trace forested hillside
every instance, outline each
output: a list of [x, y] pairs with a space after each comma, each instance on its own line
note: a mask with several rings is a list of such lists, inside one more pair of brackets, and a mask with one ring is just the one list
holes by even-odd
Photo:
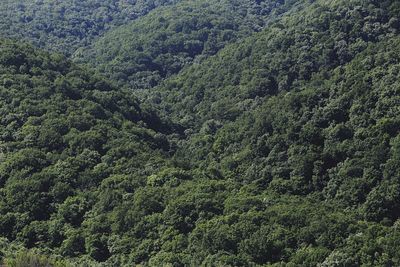
[[183, 0], [173, 6], [160, 7], [133, 22], [111, 30], [87, 49], [81, 49], [71, 58], [43, 51], [18, 41], [0, 40], [0, 263], [12, 266], [165, 266], [400, 266], [400, 0], [201, 1]]
[[287, 0], [272, 1], [268, 0], [259, 1], [253, 0], [224, 0], [220, 1], [204, 0], [186, 0], [172, 6], [155, 10], [150, 14], [127, 25], [108, 32], [105, 36], [101, 38], [86, 49], [82, 49], [73, 56], [77, 62], [90, 62], [100, 73], [104, 74], [123, 85], [127, 84], [134, 89], [152, 88], [157, 85], [165, 78], [177, 73], [184, 67], [194, 62], [199, 62], [203, 59], [215, 54], [226, 45], [261, 30], [266, 24], [290, 10], [301, 7], [303, 1]]
[[246, 110], [253, 109], [269, 97], [284, 92], [298, 90], [301, 85], [309, 81], [316, 75], [322, 76], [319, 80], [325, 80], [331, 76], [336, 67], [342, 66], [352, 60], [354, 56], [363, 51], [369, 44], [399, 34], [400, 27], [398, 10], [399, 3], [394, 1], [316, 1], [311, 6], [284, 17], [263, 31], [226, 48], [213, 58], [185, 70], [179, 75], [168, 80], [160, 89], [149, 93], [150, 98], [156, 103], [160, 102], [166, 113], [173, 116], [182, 123], [190, 127], [197, 127], [207, 120], [212, 119], [223, 121], [231, 121]]
[[[84, 221], [92, 219], [84, 215], [90, 211], [98, 201], [98, 190], [102, 184], [105, 189], [115, 183], [123, 182], [129, 191], [146, 183], [145, 178], [167, 165], [165, 159], [168, 155], [170, 146], [163, 132], [170, 130], [160, 122], [155, 115], [141, 108], [138, 102], [130, 93], [118, 90], [102, 79], [94, 76], [92, 72], [83, 69], [73, 64], [60, 55], [43, 53], [29, 46], [17, 44], [6, 40], [0, 40], [0, 73], [1, 77], [0, 94], [0, 196], [0, 235], [11, 240], [18, 240], [27, 247], [56, 248], [61, 256], [78, 256], [85, 253], [88, 247], [88, 253], [98, 260], [103, 260], [109, 257], [108, 249], [104, 248], [106, 239], [94, 229], [88, 235], [92, 240], [85, 240], [84, 232], [81, 228]], [[102, 200], [107, 207], [120, 199], [122, 195], [107, 195]]]
[[178, 2], [180, 0], [141, 0], [137, 1], [111, 0], [87, 0], [83, 1], [69, 0], [56, 1], [52, 0], [2, 0], [0, 6], [0, 36], [4, 38], [12, 38], [25, 40], [41, 47], [69, 55], [73, 53], [77, 48], [86, 46], [91, 43], [95, 39], [110, 29], [127, 23], [146, 14], [150, 11], [160, 6], [171, 4]]

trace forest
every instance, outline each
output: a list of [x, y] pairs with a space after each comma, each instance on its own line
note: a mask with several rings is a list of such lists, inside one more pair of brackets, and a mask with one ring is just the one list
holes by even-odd
[[83, 1], [69, 0], [56, 1], [48, 0], [2, 0], [0, 7], [0, 32], [4, 38], [19, 40], [32, 43], [37, 46], [68, 55], [70, 55], [77, 49], [91, 44], [95, 39], [111, 29], [125, 24], [138, 18], [145, 15], [155, 8], [171, 4], [176, 3], [180, 0], [87, 0]]
[[48, 1], [5, 0], [0, 3], [0, 169], [0, 265], [16, 267], [123, 266], [229, 266], [313, 267], [400, 266], [400, 0], [162, 0], [120, 0]]

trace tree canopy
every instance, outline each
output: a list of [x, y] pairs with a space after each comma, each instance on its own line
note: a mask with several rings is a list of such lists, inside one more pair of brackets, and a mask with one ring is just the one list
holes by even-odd
[[178, 2], [178, 0], [141, 0], [137, 1], [111, 0], [86, 0], [82, 1], [70, 0], [55, 1], [49, 0], [40, 0], [36, 1], [26, 0], [2, 0], [0, 7], [0, 36], [8, 38], [22, 39], [33, 43], [38, 46], [70, 55], [74, 53], [77, 48], [89, 45], [98, 37], [102, 35], [107, 31], [118, 26], [123, 25], [148, 13], [152, 10], [158, 7]]
[[[160, 7], [165, 2], [154, 2], [154, 11], [132, 22], [113, 28], [88, 47], [84, 44], [72, 57], [46, 52], [20, 41], [0, 40], [0, 261], [9, 266], [242, 266], [400, 266], [400, 22], [400, 2], [395, 0], [235, 1], [205, 1], [189, 0]], [[151, 2], [124, 2], [134, 6]]]
[[212, 1], [196, 0], [186, 0], [174, 5], [159, 9], [129, 24], [110, 31], [87, 48], [79, 50], [74, 56], [77, 62], [88, 62], [95, 67], [100, 73], [105, 74], [122, 85], [127, 85], [135, 89], [148, 89], [157, 85], [167, 77], [177, 73], [183, 68], [193, 63], [197, 63], [210, 56], [215, 54], [226, 45], [260, 30], [271, 21], [288, 11], [300, 1], [277, 1], [265, 0], [261, 1], [247, 0], [243, 1], [235, 0]]

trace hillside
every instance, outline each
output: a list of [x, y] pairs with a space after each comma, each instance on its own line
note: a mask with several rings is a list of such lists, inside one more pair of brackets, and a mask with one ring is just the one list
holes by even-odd
[[186, 66], [215, 54], [225, 46], [262, 29], [271, 21], [293, 9], [301, 7], [303, 1], [295, 0], [277, 1], [265, 0], [261, 1], [249, 0], [220, 1], [186, 0], [175, 5], [157, 9], [153, 12], [127, 25], [122, 26], [108, 32], [89, 47], [81, 49], [73, 55], [76, 62], [85, 63], [89, 62], [93, 66], [102, 74], [106, 75], [116, 81], [121, 85], [127, 85], [134, 89], [152, 88], [160, 83], [165, 78], [177, 73]]
[[[80, 245], [82, 239], [80, 227], [85, 220], [82, 216], [92, 209], [98, 198], [96, 191], [102, 185], [119, 181], [138, 186], [144, 184], [147, 177], [166, 165], [166, 159], [170, 149], [163, 130], [155, 115], [141, 108], [137, 100], [128, 92], [123, 92], [112, 87], [108, 82], [73, 64], [60, 55], [41, 52], [31, 47], [4, 40], [0, 40], [0, 73], [1, 77], [0, 94], [0, 196], [0, 236], [21, 242], [27, 247], [58, 248], [61, 255], [68, 256], [77, 256], [86, 249]], [[98, 240], [102, 236], [97, 237], [90, 235], [96, 245], [90, 251], [95, 259], [104, 259], [108, 254], [97, 255], [104, 245]], [[149, 129], [156, 122], [160, 131]], [[118, 199], [117, 195], [109, 196]], [[107, 202], [112, 200], [102, 199]]]
[[[336, 229], [339, 242], [326, 258], [324, 262], [336, 261], [348, 266], [398, 264], [398, 254], [385, 245], [390, 237], [387, 231], [396, 231], [399, 217], [398, 162], [397, 152], [398, 144], [400, 105], [398, 77], [399, 48], [399, 1], [317, 1], [311, 6], [281, 19], [263, 31], [225, 49], [212, 58], [185, 70], [148, 94], [150, 101], [163, 110], [165, 116], [172, 117], [187, 128], [185, 141], [174, 156], [211, 179], [234, 181], [251, 190], [248, 197], [249, 205], [242, 202], [230, 211], [235, 214], [245, 206], [245, 215], [253, 209], [274, 210], [273, 219], [262, 221], [270, 228], [279, 213], [273, 207], [287, 208], [292, 219], [283, 223], [286, 232], [275, 239], [269, 236], [275, 231], [270, 229], [263, 233], [259, 230], [254, 236], [260, 244], [275, 244], [262, 251], [256, 244], [253, 248], [255, 258], [270, 251], [274, 253], [253, 261], [260, 264], [277, 261], [305, 263], [313, 253], [322, 253], [319, 241], [326, 233], [318, 233], [301, 247], [293, 247], [295, 254], [284, 255], [291, 243], [299, 245], [302, 241], [292, 231], [313, 231], [309, 227], [320, 223], [300, 220], [292, 209], [296, 204], [290, 203], [288, 207], [282, 205], [282, 196], [304, 199], [311, 197], [324, 209], [331, 203], [339, 213], [345, 211], [346, 215], [335, 214], [345, 221], [342, 230]], [[228, 246], [220, 240], [204, 240], [204, 256], [220, 252], [236, 255], [240, 253], [243, 236], [229, 232], [240, 221], [229, 222], [228, 238], [239, 237]], [[227, 225], [225, 213], [201, 233], [213, 231], [217, 225]], [[378, 235], [383, 243], [362, 245]], [[290, 238], [282, 245], [283, 251], [275, 250], [283, 238]], [[267, 208], [262, 205], [263, 194], [268, 200]], [[369, 227], [382, 227], [371, 234]], [[269, 196], [280, 196], [278, 200], [270, 200]], [[356, 227], [355, 219], [361, 222], [360, 228]], [[310, 262], [304, 266], [316, 266]], [[253, 202], [259, 200], [260, 207]]]
[[184, 70], [181, 74], [168, 80], [157, 90], [153, 90], [148, 94], [151, 101], [163, 108], [168, 116], [172, 116], [188, 127], [200, 127], [202, 123], [210, 119], [215, 119], [221, 121], [231, 121], [244, 112], [257, 106], [266, 99], [279, 93], [296, 90], [315, 75], [322, 75], [321, 80], [329, 78], [334, 69], [347, 63], [366, 48], [369, 44], [398, 34], [400, 29], [397, 1], [385, 1], [378, 3], [371, 1], [315, 1], [311, 6], [283, 17], [263, 31], [243, 40], [224, 49], [214, 57]]
[[[400, 0], [234, 1], [207, 1], [187, 0], [170, 7], [160, 7], [133, 22], [110, 31], [88, 48], [79, 50], [72, 59], [14, 41], [0, 40], [0, 263], [16, 266], [133, 266], [400, 266]], [[211, 38], [198, 39], [203, 34]], [[91, 62], [91, 70], [84, 62]]]
[[2, 0], [0, 4], [0, 37], [7, 38], [22, 39], [44, 48], [70, 55], [75, 52], [77, 48], [86, 46], [93, 42], [96, 38], [102, 35], [109, 30], [116, 27], [130, 22], [146, 14], [157, 7], [178, 2], [178, 0], [162, 0], [134, 1], [112, 0], [86, 0], [82, 1], [68, 0], [59, 1], [45, 0], [38, 1], [24, 0]]

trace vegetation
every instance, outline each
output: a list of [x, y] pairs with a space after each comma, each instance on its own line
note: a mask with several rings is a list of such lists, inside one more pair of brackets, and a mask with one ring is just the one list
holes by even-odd
[[[175, 5], [177, 14], [195, 19], [212, 17], [211, 7], [219, 6], [216, 27], [208, 29], [217, 35], [232, 32], [231, 39], [215, 39], [216, 46], [209, 46], [208, 39], [188, 59], [197, 63], [175, 67], [164, 62], [159, 69], [151, 70], [137, 58], [116, 58], [108, 64], [105, 58], [117, 51], [135, 54], [134, 40], [143, 40], [143, 54], [149, 53], [154, 35], [165, 32], [167, 37], [161, 47], [178, 38], [189, 41], [205, 29], [193, 27], [181, 35], [157, 23], [180, 23], [168, 7], [155, 9], [151, 14], [109, 33], [93, 46], [99, 63], [97, 70], [88, 69], [59, 54], [47, 53], [20, 42], [0, 40], [0, 258], [8, 266], [136, 266], [400, 266], [400, 19], [400, 2], [393, 0], [326, 0], [282, 2], [268, 10], [269, 19], [227, 11], [236, 2], [220, 1], [216, 4], [191, 0]], [[156, 48], [148, 63], [159, 57], [185, 57], [193, 49], [164, 52]], [[254, 1], [252, 5], [238, 5], [238, 10], [258, 10], [256, 5], [268, 7], [269, 1]], [[130, 87], [144, 88], [157, 84], [155, 88], [141, 91], [139, 100]], [[135, 70], [122, 80], [120, 75], [130, 63]], [[154, 84], [141, 83], [140, 76], [152, 81], [154, 72], [159, 71]], [[136, 26], [137, 38], [131, 38], [125, 33]], [[109, 80], [96, 73], [107, 73]], [[264, 29], [252, 29], [257, 24]]]
[[64, 53], [68, 55], [74, 53], [76, 49], [87, 45], [110, 29], [127, 23], [146, 14], [157, 7], [174, 3], [179, 0], [161, 0], [135, 1], [113, 0], [87, 0], [83, 1], [67, 0], [60, 1], [44, 0], [37, 1], [25, 0], [2, 0], [0, 7], [0, 36], [10, 38], [21, 39], [29, 41], [38, 46]]
[[[0, 59], [1, 86], [0, 95], [0, 113], [2, 119], [0, 125], [1, 146], [0, 175], [0, 235], [9, 239], [21, 241], [26, 247], [59, 247], [59, 254], [66, 256], [77, 256], [86, 250], [79, 229], [84, 220], [83, 215], [91, 210], [96, 201], [96, 190], [105, 179], [112, 183], [119, 180], [138, 186], [146, 183], [146, 177], [159, 169], [169, 151], [169, 144], [163, 132], [150, 129], [154, 122], [162, 130], [154, 114], [142, 109], [135, 98], [128, 93], [116, 90], [103, 80], [67, 61], [63, 56], [40, 52], [30, 47], [3, 40], [0, 43], [1, 54]], [[90, 249], [95, 258], [108, 256], [92, 248]], [[104, 243], [99, 240], [91, 240], [99, 246], [99, 250], [103, 249]], [[110, 201], [114, 201], [123, 196], [112, 195]]]
[[221, 1], [203, 0], [186, 0], [172, 6], [155, 10], [154, 12], [129, 24], [110, 31], [88, 48], [79, 50], [74, 56], [77, 62], [90, 62], [101, 73], [105, 74], [121, 84], [136, 89], [151, 88], [159, 84], [165, 78], [177, 73], [186, 66], [194, 62], [200, 62], [205, 58], [215, 54], [226, 45], [260, 30], [269, 22], [288, 10], [300, 1], [286, 0], [273, 1], [269, 0], [256, 1], [252, 0], [225, 0]]
[[179, 75], [170, 79], [158, 90], [152, 91], [148, 94], [151, 102], [161, 106], [167, 114], [187, 127], [198, 128], [207, 120], [214, 119], [222, 122], [235, 120], [237, 116], [257, 106], [270, 97], [278, 94], [301, 89], [301, 85], [310, 81], [314, 75], [321, 75], [320, 80], [328, 79], [336, 68], [349, 62], [370, 44], [397, 34], [400, 28], [398, 23], [397, 6], [397, 1], [385, 1], [378, 3], [371, 1], [366, 1], [362, 3], [358, 1], [316, 1], [311, 6], [284, 17], [264, 30], [234, 45], [229, 46], [214, 57], [199, 65], [195, 65], [185, 70]]

